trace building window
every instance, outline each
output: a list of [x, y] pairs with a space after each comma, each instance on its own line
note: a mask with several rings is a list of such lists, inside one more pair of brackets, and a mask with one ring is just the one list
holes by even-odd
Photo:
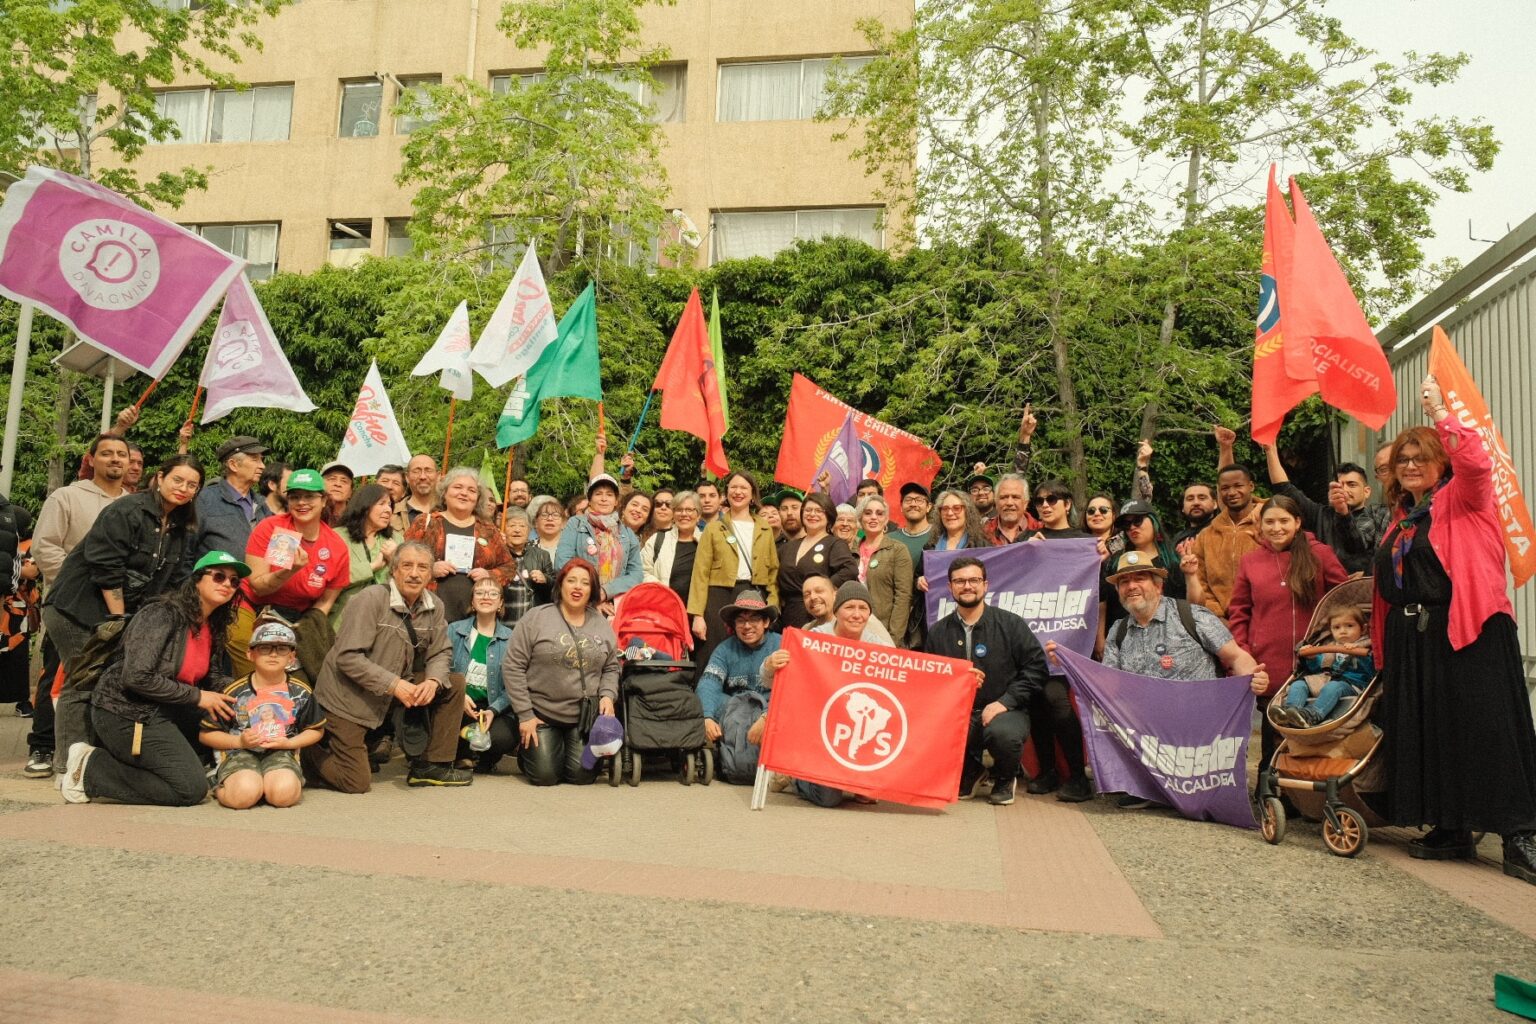
[[[825, 100], [826, 86], [834, 65], [834, 58], [720, 65], [717, 119], [722, 122], [811, 119]], [[838, 75], [851, 76], [874, 58], [866, 57], [842, 57]]]
[[355, 137], [372, 137], [378, 135], [383, 99], [383, 84], [374, 78], [360, 81], [343, 82], [340, 117], [339, 136], [344, 138]]
[[441, 76], [434, 75], [400, 79], [401, 93], [399, 98], [403, 100], [406, 96], [414, 96], [423, 109], [424, 113], [413, 117], [396, 117], [396, 134], [410, 134], [418, 129], [435, 121], [436, 117], [431, 108], [431, 103], [426, 91], [429, 87], [441, 84]]
[[292, 84], [249, 88], [245, 90], [212, 90], [206, 89], [165, 91], [156, 94], [156, 114], [173, 121], [179, 137], [165, 141], [189, 144], [217, 142], [283, 141], [289, 139], [293, 89]]
[[[650, 72], [655, 84], [623, 79], [616, 71], [599, 71], [596, 75], [653, 112], [650, 119], [654, 123], [679, 123], [685, 121], [686, 79], [686, 64], [671, 64], [652, 67]], [[525, 87], [545, 80], [546, 74], [538, 73], [492, 75], [490, 80], [491, 92], [496, 95], [505, 95], [512, 89], [515, 82], [518, 87]]]
[[343, 221], [334, 219], [330, 224], [328, 263], [333, 266], [342, 267], [355, 266], [372, 253], [372, 220]]
[[254, 223], [252, 224], [204, 225], [193, 229], [204, 238], [221, 249], [247, 261], [246, 273], [251, 280], [265, 280], [276, 272], [279, 223]]
[[387, 231], [385, 254], [391, 257], [410, 255], [413, 251], [414, 245], [409, 232], [409, 220], [405, 218], [393, 218], [386, 221]]
[[881, 210], [877, 208], [835, 208], [756, 212], [716, 212], [713, 217], [712, 246], [712, 262], [758, 256], [770, 257], [788, 248], [796, 241], [830, 236], [855, 238], [877, 248], [882, 247], [883, 239], [879, 223]]

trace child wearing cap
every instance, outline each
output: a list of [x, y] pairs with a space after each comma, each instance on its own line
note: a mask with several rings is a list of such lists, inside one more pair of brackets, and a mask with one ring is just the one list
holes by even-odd
[[280, 621], [259, 622], [252, 634], [248, 650], [255, 670], [225, 687], [224, 693], [233, 699], [234, 719], [225, 723], [208, 716], [200, 723], [200, 742], [220, 753], [213, 792], [221, 805], [234, 809], [247, 809], [264, 800], [273, 807], [295, 806], [302, 797], [303, 779], [296, 752], [321, 740], [325, 719], [309, 686], [287, 672], [297, 650], [295, 631]]

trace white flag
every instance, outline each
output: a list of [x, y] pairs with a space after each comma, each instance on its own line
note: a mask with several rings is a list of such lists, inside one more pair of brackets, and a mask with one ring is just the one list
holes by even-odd
[[235, 408], [269, 408], [304, 413], [316, 408], [299, 383], [246, 276], [242, 273], [234, 281], [226, 293], [220, 318], [202, 368], [199, 384], [208, 392], [201, 423], [207, 424], [226, 415]]
[[469, 317], [466, 302], [461, 301], [434, 343], [411, 372], [413, 376], [424, 376], [441, 370], [440, 386], [449, 391], [458, 400], [468, 400], [472, 397], [473, 377], [470, 367], [471, 342]]
[[500, 387], [529, 370], [558, 335], [557, 323], [534, 247], [531, 241], [517, 271], [476, 344], [470, 358], [470, 365], [494, 387]]
[[342, 463], [359, 476], [376, 474], [383, 466], [390, 464], [404, 465], [410, 462], [411, 456], [374, 360], [371, 364], [350, 419], [341, 449], [335, 461]]

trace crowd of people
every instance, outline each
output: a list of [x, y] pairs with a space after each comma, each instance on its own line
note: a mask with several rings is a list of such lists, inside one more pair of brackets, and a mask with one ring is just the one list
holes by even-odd
[[[346, 464], [294, 468], [275, 460], [260, 438], [232, 436], [217, 448], [217, 479], [182, 452], [147, 476], [120, 428], [92, 440], [80, 479], [52, 492], [36, 515], [0, 498], [1, 677], [32, 724], [26, 775], [56, 779], [65, 799], [189, 805], [212, 795], [227, 808], [298, 804], [306, 784], [362, 794], [398, 752], [410, 786], [465, 786], [513, 758], [528, 784], [590, 783], [596, 777], [595, 736], [618, 710], [622, 650], [610, 620], [622, 595], [646, 581], [672, 589], [687, 612], [705, 737], [737, 765], [725, 778], [747, 782], [772, 704], [773, 679], [792, 658], [780, 637], [789, 626], [970, 660], [978, 679], [957, 794], [1011, 805], [1017, 790], [1073, 803], [1095, 798], [1076, 703], [1052, 656], [1020, 616], [989, 603], [986, 561], [963, 553], [943, 569], [954, 610], [929, 624], [924, 554], [1091, 537], [1102, 560], [1096, 658], [1125, 671], [1173, 680], [1247, 674], [1258, 697], [1286, 692], [1262, 718], [1262, 758], [1271, 758], [1279, 726], [1316, 726], [1381, 672], [1389, 821], [1429, 829], [1410, 846], [1416, 858], [1471, 858], [1476, 831], [1503, 836], [1505, 872], [1536, 884], [1536, 739], [1516, 636], [1488, 458], [1475, 433], [1449, 415], [1432, 377], [1420, 397], [1431, 426], [1412, 427], [1378, 450], [1372, 471], [1343, 462], [1320, 501], [1294, 486], [1273, 447], [1265, 449], [1267, 486], [1232, 456], [1235, 434], [1217, 426], [1213, 479], [1182, 481], [1177, 525], [1157, 512], [1149, 441], [1139, 445], [1125, 496], [1093, 492], [1079, 511], [1071, 482], [1031, 475], [1035, 415], [1026, 408], [1011, 466], [998, 475], [982, 465], [938, 492], [911, 481], [889, 496], [876, 480], [862, 480], [851, 505], [785, 487], [766, 495], [749, 471], [648, 492], [632, 486], [632, 456], [610, 475], [601, 438], [584, 492], [561, 498], [514, 479], [501, 507], [475, 470], [441, 467], [424, 453], [360, 482]], [[1334, 615], [1329, 645], [1306, 647], [1311, 618], [1328, 589], [1362, 574], [1375, 577], [1373, 610]], [[774, 784], [827, 807], [852, 795], [784, 778]], [[36, 693], [14, 691], [34, 645], [42, 657]], [[1146, 807], [1145, 797], [1121, 795], [1122, 808]], [[1026, 742], [1038, 767], [1023, 775]]]

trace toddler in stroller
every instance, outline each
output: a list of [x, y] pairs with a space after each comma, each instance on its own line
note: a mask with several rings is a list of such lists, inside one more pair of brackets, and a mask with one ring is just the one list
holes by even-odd
[[[1347, 697], [1359, 695], [1375, 676], [1375, 667], [1362, 611], [1357, 606], [1347, 605], [1335, 609], [1328, 622], [1332, 644], [1303, 645], [1296, 650], [1303, 674], [1287, 686], [1283, 704], [1276, 706], [1272, 714], [1276, 724], [1299, 728], [1309, 728], [1327, 721], [1339, 703]], [[1317, 690], [1316, 696], [1311, 696], [1314, 686]]]

